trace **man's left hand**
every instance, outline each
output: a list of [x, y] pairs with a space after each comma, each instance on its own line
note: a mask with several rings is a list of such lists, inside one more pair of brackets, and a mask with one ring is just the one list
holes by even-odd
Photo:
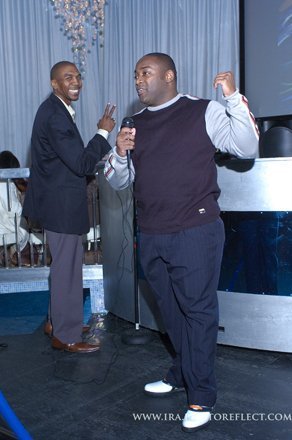
[[234, 76], [232, 72], [230, 71], [226, 71], [228, 72], [222, 72], [217, 74], [214, 80], [214, 87], [217, 88], [219, 84], [220, 86], [221, 84], [223, 95], [226, 97], [232, 95], [236, 90], [236, 88]]

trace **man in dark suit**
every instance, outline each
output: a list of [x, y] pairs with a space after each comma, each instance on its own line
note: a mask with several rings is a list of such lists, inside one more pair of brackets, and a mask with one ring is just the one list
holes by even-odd
[[89, 223], [86, 193], [86, 175], [93, 175], [97, 169], [97, 164], [110, 149], [107, 139], [109, 132], [115, 127], [115, 121], [112, 117], [115, 107], [108, 104], [102, 117], [98, 123], [98, 130], [85, 149], [74, 119], [75, 113], [70, 102], [78, 100], [82, 84], [81, 75], [74, 63], [62, 60], [51, 68], [51, 84], [54, 92], [42, 103], [37, 112], [33, 126], [31, 147], [32, 163], [29, 182], [24, 204], [23, 214], [31, 219], [39, 222], [46, 232], [52, 258], [50, 270], [50, 289], [51, 293], [50, 312], [53, 332], [52, 347], [56, 349], [79, 353], [88, 353], [98, 350], [99, 346], [82, 342], [83, 304], [82, 262], [83, 255], [82, 234], [89, 232]]

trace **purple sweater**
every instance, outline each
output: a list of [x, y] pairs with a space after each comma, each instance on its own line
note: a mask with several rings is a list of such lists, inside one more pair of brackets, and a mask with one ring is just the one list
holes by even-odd
[[192, 100], [187, 97], [183, 97], [168, 107], [154, 111], [146, 109], [133, 116], [137, 131], [135, 143], [136, 147], [133, 153], [132, 158], [136, 172], [134, 191], [137, 207], [137, 221], [141, 231], [147, 233], [171, 233], [210, 222], [219, 217], [219, 207], [217, 202], [220, 192], [217, 182], [217, 174], [214, 159], [215, 149], [206, 131], [205, 116], [208, 100]]

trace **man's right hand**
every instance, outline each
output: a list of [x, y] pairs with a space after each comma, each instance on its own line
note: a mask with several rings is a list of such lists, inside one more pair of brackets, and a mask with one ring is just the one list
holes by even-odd
[[127, 153], [127, 150], [133, 150], [135, 147], [135, 139], [136, 129], [134, 128], [123, 127], [119, 132], [117, 136], [116, 143], [116, 150], [118, 155], [122, 157], [125, 157]]

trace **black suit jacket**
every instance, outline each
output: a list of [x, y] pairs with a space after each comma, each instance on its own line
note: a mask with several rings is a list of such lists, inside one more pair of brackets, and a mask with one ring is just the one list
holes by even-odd
[[86, 175], [91, 175], [96, 172], [97, 164], [110, 149], [109, 143], [100, 135], [96, 134], [85, 149], [77, 127], [68, 111], [60, 99], [53, 94], [42, 103], [37, 112], [33, 127], [31, 149], [32, 163], [28, 185], [24, 203], [23, 214], [28, 217], [38, 222], [46, 229], [56, 232], [81, 235], [88, 232], [89, 226], [86, 187]]

